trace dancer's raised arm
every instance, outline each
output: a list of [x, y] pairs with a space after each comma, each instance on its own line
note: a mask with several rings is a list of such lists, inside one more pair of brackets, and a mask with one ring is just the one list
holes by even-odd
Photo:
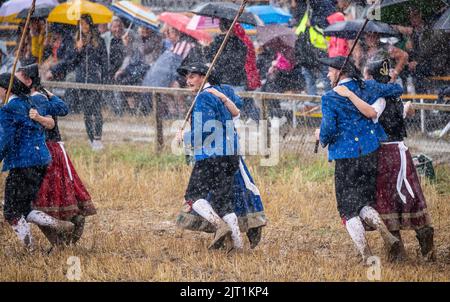
[[372, 105], [370, 105], [360, 98], [353, 92], [349, 90], [345, 85], [339, 85], [332, 89], [341, 96], [348, 98], [363, 115], [368, 118], [375, 120], [380, 116], [383, 111], [385, 107], [385, 103], [384, 99], [380, 98]]

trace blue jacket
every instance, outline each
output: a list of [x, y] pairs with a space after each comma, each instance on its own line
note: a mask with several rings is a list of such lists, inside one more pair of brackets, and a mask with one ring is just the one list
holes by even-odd
[[[358, 110], [347, 98], [339, 96], [336, 92], [330, 89], [322, 98], [322, 120], [320, 132], [320, 141], [323, 147], [328, 146], [328, 156], [329, 160], [349, 158], [357, 158], [373, 152], [377, 150], [381, 141], [385, 140], [387, 137], [384, 131], [380, 125], [363, 116]], [[343, 84], [357, 95], [371, 105], [380, 97], [399, 96], [403, 93], [402, 87], [397, 84], [382, 84], [373, 80], [365, 81], [366, 85], [364, 89], [360, 89], [356, 81], [352, 80]]]
[[[233, 119], [230, 112], [219, 98], [206, 91], [202, 91], [197, 98], [193, 110], [191, 118], [191, 125], [190, 140], [194, 150], [194, 156], [196, 161], [202, 160], [208, 158], [231, 155], [239, 155], [238, 137], [234, 125]], [[225, 94], [229, 99], [235, 103], [238, 108], [242, 106], [243, 102], [234, 92], [230, 86], [225, 85], [211, 87]]]
[[49, 102], [44, 95], [36, 95], [27, 99], [23, 99], [16, 97], [12, 99], [4, 106], [0, 110], [0, 161], [3, 160], [3, 167], [2, 171], [6, 171], [16, 168], [21, 168], [45, 165], [51, 161], [51, 156], [45, 143], [45, 129], [38, 123], [29, 118], [29, 109], [36, 108], [40, 115], [44, 116], [48, 115], [57, 116], [62, 116], [68, 114], [68, 107], [61, 99], [56, 96], [51, 97]]

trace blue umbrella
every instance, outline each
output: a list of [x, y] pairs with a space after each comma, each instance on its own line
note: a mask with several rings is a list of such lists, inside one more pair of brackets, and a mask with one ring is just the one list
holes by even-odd
[[155, 31], [159, 32], [159, 22], [156, 15], [155, 15], [148, 9], [144, 7], [135, 4], [129, 1], [120, 1], [115, 3], [109, 8], [118, 16], [124, 18], [130, 21], [130, 26], [133, 24], [141, 26], [147, 27]]
[[255, 5], [247, 8], [247, 12], [248, 11], [256, 15], [266, 24], [279, 24], [288, 23], [292, 16], [291, 14], [286, 12], [282, 9], [278, 7], [275, 7], [271, 5]]

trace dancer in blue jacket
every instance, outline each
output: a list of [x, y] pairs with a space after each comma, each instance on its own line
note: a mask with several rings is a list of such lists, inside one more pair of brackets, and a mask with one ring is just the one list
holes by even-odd
[[[226, 107], [226, 102], [239, 102], [240, 100], [234, 93], [231, 87], [224, 85], [220, 86], [207, 83], [202, 91], [196, 98], [191, 118], [191, 131], [188, 139], [193, 147], [195, 163], [185, 195], [185, 200], [192, 205], [193, 210], [216, 227], [215, 237], [208, 248], [217, 248], [223, 241], [231, 236], [234, 248], [242, 250], [243, 242], [239, 228], [238, 219], [234, 209], [233, 190], [234, 175], [239, 170], [238, 137], [234, 126], [232, 114]], [[179, 73], [186, 76], [187, 86], [195, 92], [199, 89], [203, 81], [208, 68], [204, 63], [193, 63], [179, 68]], [[232, 96], [222, 99], [216, 95]]]
[[[242, 156], [239, 156], [239, 168], [234, 177], [232, 192], [233, 198], [234, 211], [238, 218], [240, 231], [245, 232], [250, 242], [250, 247], [255, 248], [261, 240], [262, 234], [262, 229], [267, 223], [259, 190], [255, 184]], [[180, 213], [177, 219], [177, 224], [183, 228], [196, 231], [215, 232], [215, 226], [196, 213], [192, 208], [192, 204], [188, 203], [186, 208]], [[233, 120], [239, 119], [240, 113], [240, 109], [243, 103], [241, 99], [235, 95], [228, 85], [219, 85], [225, 89], [223, 93], [210, 86], [206, 91], [212, 95], [220, 99], [231, 114]], [[185, 141], [186, 145], [190, 145], [191, 133], [184, 133], [187, 138]], [[206, 74], [207, 66], [197, 72], [202, 75]], [[214, 75], [211, 82], [219, 82]], [[180, 69], [182, 76], [187, 72], [182, 69]], [[220, 241], [215, 247], [221, 247]]]
[[[58, 220], [40, 211], [32, 210], [32, 203], [39, 189], [47, 167], [52, 159], [45, 143], [45, 132], [43, 127], [37, 122], [30, 119], [29, 114], [30, 109], [35, 108], [41, 116], [56, 115], [63, 115], [68, 113], [68, 109], [64, 102], [56, 100], [52, 102], [44, 101], [29, 97], [30, 89], [24, 84], [14, 77], [11, 94], [6, 104], [0, 110], [0, 161], [4, 161], [2, 171], [9, 171], [6, 181], [5, 190], [4, 217], [27, 248], [32, 248], [32, 237], [28, 222], [32, 222], [38, 225], [51, 227], [57, 231], [72, 231], [75, 226], [71, 223]], [[0, 97], [4, 100], [9, 83], [10, 73], [0, 74]]]
[[[367, 244], [364, 227], [361, 219], [375, 229], [379, 230], [384, 240], [388, 243], [391, 250], [400, 249], [399, 240], [389, 232], [377, 211], [372, 207], [375, 203], [377, 167], [377, 151], [380, 146], [380, 141], [386, 139], [386, 135], [382, 127], [376, 122], [377, 116], [372, 120], [364, 117], [352, 103], [346, 98], [341, 96], [331, 89], [322, 96], [322, 110], [323, 116], [320, 131], [316, 131], [316, 136], [324, 147], [328, 146], [328, 158], [335, 161], [335, 183], [337, 206], [340, 215], [345, 224], [346, 228], [365, 262], [372, 254]], [[376, 100], [382, 97], [400, 96], [404, 90], [398, 84], [383, 84], [372, 80], [363, 82], [360, 73], [351, 61], [345, 66], [339, 78], [339, 71], [345, 62], [345, 57], [336, 57], [320, 59], [321, 63], [329, 66], [328, 76], [331, 82], [336, 82], [340, 85], [344, 85], [371, 105], [377, 106]]]

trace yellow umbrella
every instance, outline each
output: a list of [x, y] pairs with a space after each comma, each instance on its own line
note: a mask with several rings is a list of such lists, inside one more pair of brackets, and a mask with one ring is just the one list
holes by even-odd
[[13, 23], [18, 24], [22, 22], [24, 20], [16, 18], [17, 16], [17, 14], [13, 14], [15, 15], [5, 16], [0, 16], [0, 23]]
[[54, 8], [49, 15], [48, 22], [61, 23], [67, 24], [76, 25], [80, 19], [81, 15], [87, 14], [91, 16], [93, 20], [94, 24], [99, 24], [108, 23], [112, 22], [113, 12], [103, 5], [83, 0], [74, 0], [59, 5]]

